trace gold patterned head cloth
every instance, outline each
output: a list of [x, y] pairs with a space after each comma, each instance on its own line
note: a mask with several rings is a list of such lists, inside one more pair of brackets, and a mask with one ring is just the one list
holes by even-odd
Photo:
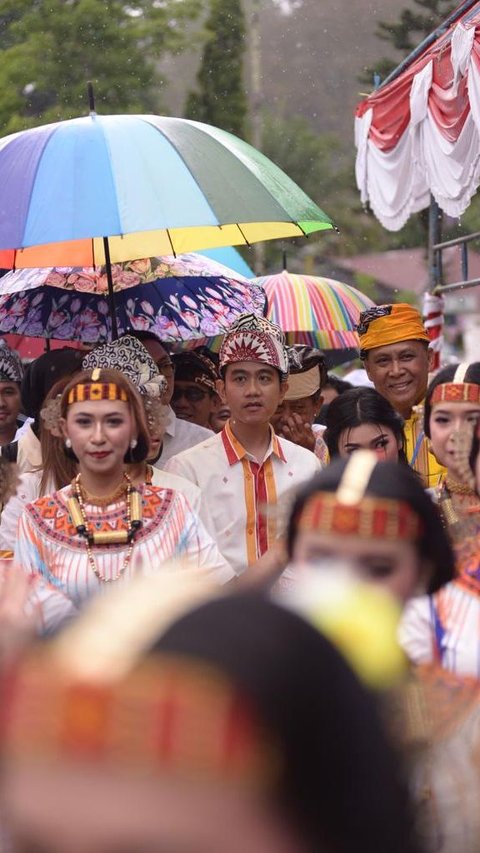
[[361, 357], [370, 350], [380, 347], [410, 340], [419, 340], [429, 342], [429, 336], [423, 324], [422, 318], [418, 310], [406, 303], [399, 303], [373, 307], [361, 313], [357, 331], [359, 335]]
[[360, 450], [352, 454], [346, 465], [336, 492], [320, 491], [316, 492], [305, 502], [297, 522], [298, 529], [308, 532], [313, 530], [328, 534], [336, 534], [344, 536], [355, 536], [366, 539], [385, 539], [395, 541], [399, 539], [416, 541], [421, 533], [422, 527], [421, 519], [406, 502], [390, 498], [379, 497], [366, 494], [371, 475], [379, 461], [373, 452]]
[[470, 366], [470, 363], [460, 363], [457, 368], [452, 381], [437, 385], [434, 390], [431, 399], [431, 405], [441, 402], [461, 402], [476, 403], [480, 402], [480, 384], [464, 381]]
[[91, 374], [91, 378], [89, 382], [82, 382], [77, 384], [69, 391], [68, 396], [67, 405], [89, 401], [117, 401], [128, 402], [128, 397], [126, 391], [114, 382], [102, 382], [101, 372], [101, 368], [94, 368]]
[[264, 317], [260, 317], [250, 313], [241, 315], [229, 328], [222, 343], [219, 353], [219, 364], [221, 372], [228, 364], [251, 361], [262, 363], [278, 369], [283, 380], [288, 377], [289, 365], [284, 333], [281, 328]]

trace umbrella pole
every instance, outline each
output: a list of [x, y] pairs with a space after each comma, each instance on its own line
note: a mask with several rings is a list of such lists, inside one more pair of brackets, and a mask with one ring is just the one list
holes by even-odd
[[111, 317], [111, 334], [112, 340], [118, 340], [118, 330], [116, 312], [111, 263], [108, 238], [103, 236], [103, 242], [105, 258], [108, 289], [108, 299]]

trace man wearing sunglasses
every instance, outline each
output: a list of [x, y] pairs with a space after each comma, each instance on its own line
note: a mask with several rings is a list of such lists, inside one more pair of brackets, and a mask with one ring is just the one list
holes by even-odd
[[214, 362], [201, 349], [179, 353], [172, 357], [175, 373], [174, 388], [171, 405], [177, 417], [205, 428], [210, 428], [210, 419], [220, 405], [220, 400], [216, 391], [216, 383], [219, 377]]

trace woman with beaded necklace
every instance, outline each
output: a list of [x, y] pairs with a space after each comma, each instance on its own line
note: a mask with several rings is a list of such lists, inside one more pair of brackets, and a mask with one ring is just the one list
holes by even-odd
[[476, 555], [478, 550], [477, 543], [478, 526], [480, 521], [480, 500], [472, 483], [462, 482], [462, 473], [458, 468], [457, 444], [462, 435], [472, 429], [480, 418], [480, 363], [464, 364], [443, 367], [430, 383], [425, 400], [425, 420], [424, 431], [430, 442], [432, 450], [439, 463], [446, 467], [447, 475], [442, 484], [436, 488], [435, 493], [444, 522], [455, 549], [458, 572], [469, 561], [472, 554]]
[[166, 559], [182, 556], [194, 567], [214, 573], [220, 583], [229, 580], [233, 574], [183, 495], [176, 491], [144, 484], [135, 487], [125, 470], [128, 464], [142, 462], [148, 454], [149, 440], [143, 405], [137, 391], [126, 377], [118, 371], [96, 368], [76, 375], [65, 388], [60, 399], [60, 425], [65, 441], [66, 452], [77, 457], [79, 472], [72, 484], [28, 505], [19, 523], [14, 559], [26, 572], [42, 577], [44, 583], [33, 585], [32, 604], [40, 604], [44, 632], [52, 630], [64, 619], [75, 614], [85, 600], [112, 582], [127, 580], [137, 573], [156, 573]]

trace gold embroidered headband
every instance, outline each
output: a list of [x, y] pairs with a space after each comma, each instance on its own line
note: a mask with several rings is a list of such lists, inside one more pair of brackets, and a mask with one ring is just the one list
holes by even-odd
[[113, 382], [103, 383], [100, 381], [101, 377], [101, 370], [95, 367], [92, 371], [91, 381], [75, 385], [70, 391], [68, 395], [68, 405], [79, 402], [92, 401], [104, 401], [102, 400], [128, 402], [128, 397], [126, 391]]

